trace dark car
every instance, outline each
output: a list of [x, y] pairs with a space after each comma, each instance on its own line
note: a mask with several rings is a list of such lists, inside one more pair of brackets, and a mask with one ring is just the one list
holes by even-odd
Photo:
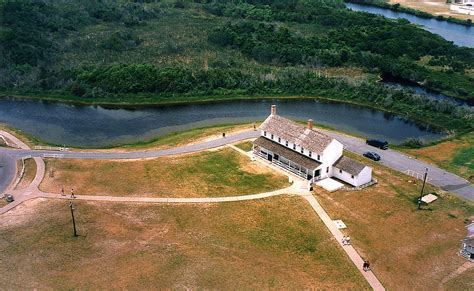
[[388, 143], [387, 141], [383, 141], [375, 139], [368, 139], [367, 141], [366, 139], [366, 144], [379, 148], [383, 150], [389, 149], [388, 148]]
[[381, 159], [379, 155], [377, 153], [373, 152], [366, 152], [362, 155], [364, 156], [375, 161], [379, 161]]
[[12, 194], [6, 194], [5, 197], [6, 202], [7, 202], [9, 203], [14, 201], [14, 198]]

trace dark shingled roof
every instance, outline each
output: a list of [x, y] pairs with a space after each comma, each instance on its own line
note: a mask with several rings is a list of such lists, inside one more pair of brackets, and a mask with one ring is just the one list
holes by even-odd
[[357, 175], [367, 166], [357, 161], [352, 159], [345, 156], [343, 156], [337, 160], [333, 165], [333, 166], [346, 172], [352, 175]]
[[305, 156], [287, 148], [279, 144], [268, 139], [263, 137], [259, 137], [252, 143], [255, 145], [266, 149], [276, 154], [302, 166], [311, 171], [317, 168], [317, 167], [322, 164], [318, 162]]
[[305, 126], [296, 123], [290, 120], [275, 114], [276, 115], [271, 115], [260, 125], [260, 129], [276, 135], [282, 138], [298, 145], [315, 153], [322, 153], [327, 147], [333, 139], [325, 134], [313, 129], [309, 129]]

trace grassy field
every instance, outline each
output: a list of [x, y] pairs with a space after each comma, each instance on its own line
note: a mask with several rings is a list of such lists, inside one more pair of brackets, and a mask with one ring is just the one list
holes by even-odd
[[445, 286], [445, 290], [473, 290], [474, 288], [474, 268], [471, 268], [458, 276], [446, 282]]
[[423, 206], [423, 210], [416, 210], [416, 202], [421, 186], [421, 181], [414, 182], [412, 178], [378, 165], [365, 159], [364, 163], [370, 163], [374, 168], [374, 176], [378, 180], [378, 184], [360, 191], [339, 191], [328, 194], [316, 189], [316, 195], [326, 210], [333, 219], [341, 219], [348, 225], [347, 234], [351, 236], [354, 245], [364, 258], [368, 259], [377, 271], [377, 275], [383, 283], [387, 289], [402, 290], [429, 290], [452, 287], [461, 286], [474, 282], [473, 272], [467, 273], [455, 279], [446, 286], [441, 285], [443, 279], [466, 261], [457, 255], [460, 248], [460, 242], [466, 234], [465, 225], [474, 219], [474, 206], [447, 193], [443, 193], [428, 185], [426, 193], [434, 191], [440, 196], [438, 200], [428, 206]]
[[[35, 159], [30, 158], [25, 160], [25, 169], [24, 174], [17, 187], [17, 189], [24, 189], [28, 187], [35, 177], [36, 173], [36, 164], [34, 160]], [[19, 165], [18, 168], [19, 173], [17, 173], [17, 177], [21, 174], [20, 172], [22, 169], [21, 160]]]
[[224, 196], [259, 193], [279, 189], [289, 185], [286, 177], [276, 173], [229, 148], [219, 150], [202, 152], [194, 154], [165, 157], [155, 159], [122, 161], [56, 159], [46, 161], [47, 172], [54, 170], [54, 177], [46, 176], [40, 187], [43, 191], [57, 193], [63, 187], [67, 189], [74, 188], [76, 194], [127, 196], [174, 197], [201, 197]]
[[471, 183], [474, 182], [474, 133], [471, 133], [431, 146], [419, 149], [401, 149], [404, 151], [417, 158], [434, 164], [449, 171], [468, 179]]
[[229, 290], [246, 289], [320, 289], [369, 290], [366, 282], [334, 241], [325, 227], [305, 201], [295, 195], [248, 202], [196, 205], [159, 205], [99, 203], [77, 201], [75, 205], [79, 237], [73, 238], [68, 205], [66, 201], [42, 200], [31, 201], [8, 214], [2, 215], [0, 226], [0, 272], [9, 276], [0, 276], [0, 285], [7, 289], [221, 289]]
[[239, 143], [235, 145], [237, 147], [247, 152], [252, 150], [253, 144], [251, 141], [244, 141], [246, 142]]

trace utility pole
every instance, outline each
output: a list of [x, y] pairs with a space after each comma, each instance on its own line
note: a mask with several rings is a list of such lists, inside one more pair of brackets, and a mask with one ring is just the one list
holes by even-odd
[[69, 206], [71, 210], [71, 214], [72, 218], [73, 226], [74, 237], [77, 237], [77, 234], [75, 221], [74, 212], [74, 208], [72, 200], [69, 202]]
[[418, 200], [418, 209], [417, 207], [418, 211], [421, 207], [422, 199], [424, 190], [427, 177], [428, 173], [428, 168], [425, 168], [424, 178], [423, 179], [423, 183], [419, 199]]

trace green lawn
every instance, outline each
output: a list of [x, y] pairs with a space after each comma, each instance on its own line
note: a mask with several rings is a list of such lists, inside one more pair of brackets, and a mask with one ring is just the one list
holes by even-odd
[[434, 164], [438, 166], [463, 177], [474, 183], [474, 133], [469, 133], [462, 136], [453, 138], [447, 141], [419, 149], [401, 149], [404, 151], [415, 157]]
[[251, 141], [247, 141], [245, 142], [239, 143], [235, 145], [237, 147], [247, 152], [252, 150], [253, 146], [253, 143]]

